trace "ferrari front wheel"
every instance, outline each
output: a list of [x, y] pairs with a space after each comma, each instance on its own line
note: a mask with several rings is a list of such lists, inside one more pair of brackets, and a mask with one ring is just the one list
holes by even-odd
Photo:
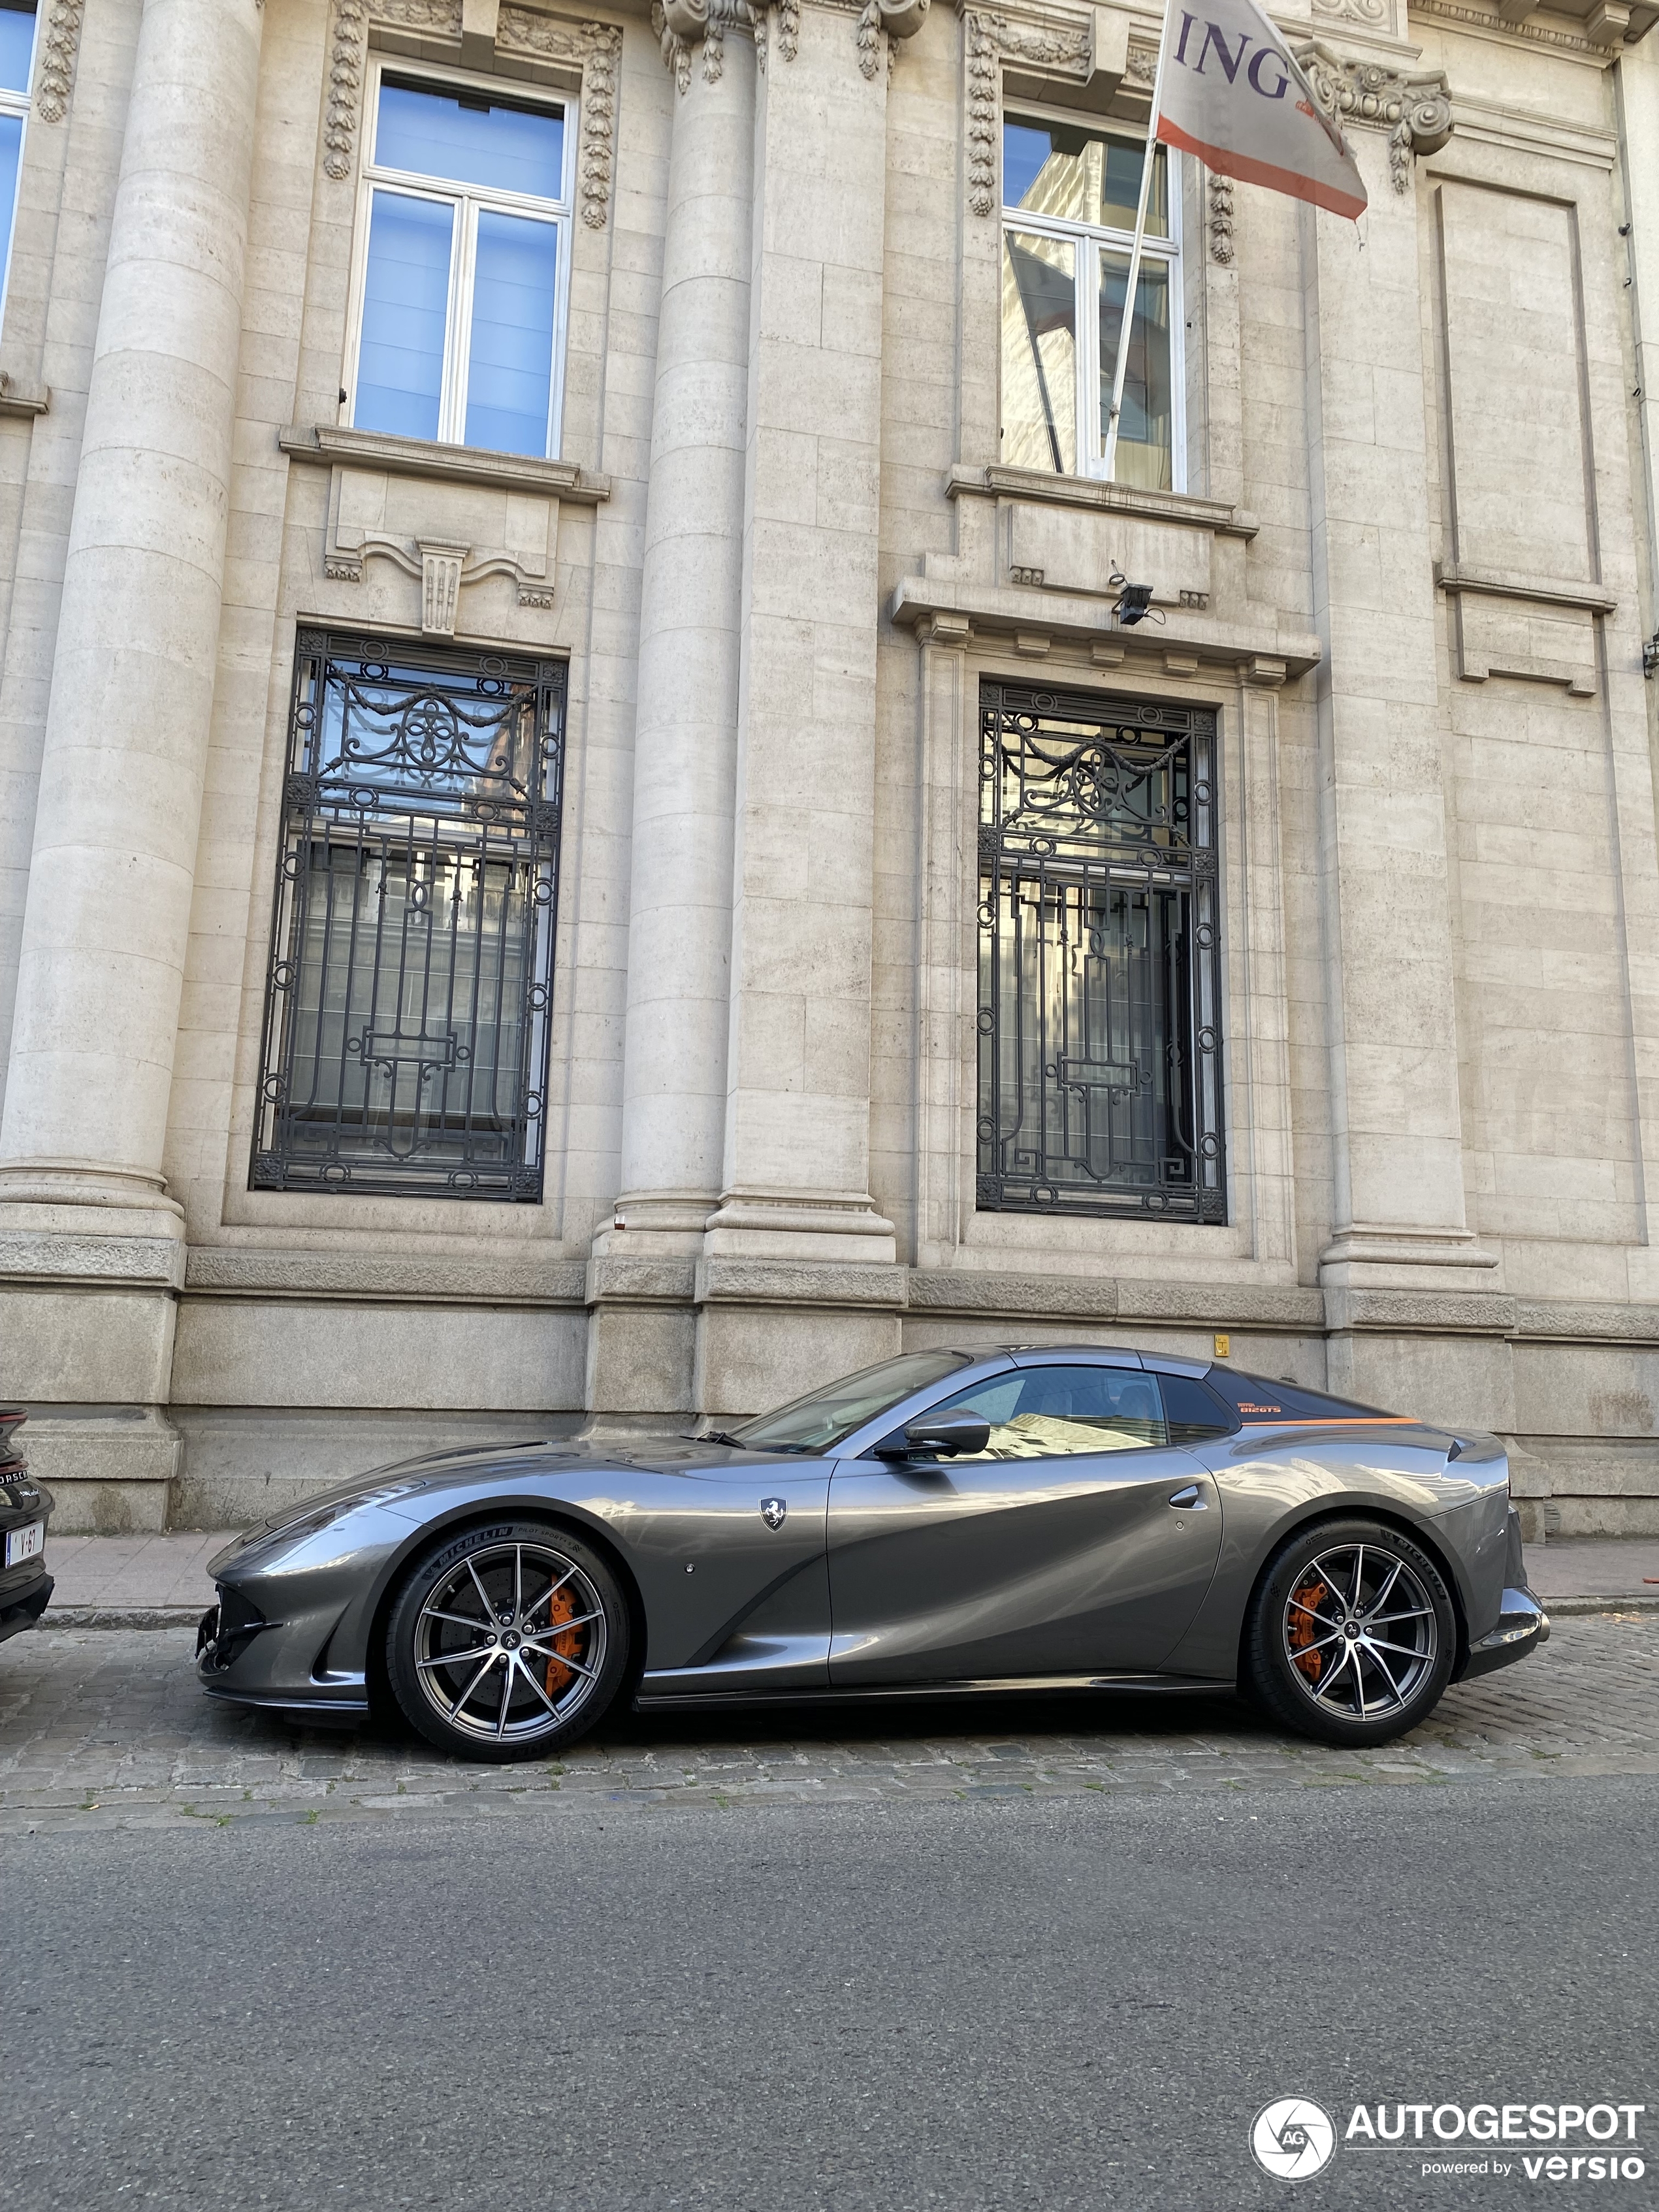
[[1382, 1744], [1403, 1735], [1429, 1715], [1444, 1691], [1455, 1656], [1456, 1626], [1451, 1599], [1439, 1570], [1424, 1550], [1387, 1523], [1352, 1517], [1320, 1525], [1291, 1539], [1273, 1559], [1255, 1595], [1244, 1636], [1247, 1684], [1273, 1719], [1299, 1733], [1353, 1748]]
[[434, 1545], [413, 1564], [395, 1601], [388, 1622], [386, 1655], [391, 1685], [404, 1715], [416, 1729], [440, 1747], [472, 1759], [495, 1761], [547, 1756], [595, 1727], [617, 1695], [629, 1668], [629, 1618], [617, 1578], [599, 1552], [570, 1532], [537, 1522], [508, 1522], [467, 1530]]

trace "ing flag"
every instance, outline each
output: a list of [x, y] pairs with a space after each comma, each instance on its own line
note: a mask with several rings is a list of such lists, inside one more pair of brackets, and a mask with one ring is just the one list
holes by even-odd
[[1155, 137], [1199, 159], [1214, 172], [1261, 185], [1356, 220], [1367, 206], [1367, 197], [1355, 162], [1340, 132], [1318, 108], [1306, 78], [1264, 11], [1249, 0], [1169, 0], [1159, 68]]

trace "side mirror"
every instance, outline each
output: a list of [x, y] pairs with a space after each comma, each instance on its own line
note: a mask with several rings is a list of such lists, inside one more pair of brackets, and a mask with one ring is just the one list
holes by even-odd
[[886, 1459], [900, 1459], [931, 1453], [951, 1455], [982, 1453], [989, 1443], [990, 1425], [985, 1418], [962, 1411], [948, 1411], [933, 1415], [922, 1415], [875, 1447], [876, 1455]]

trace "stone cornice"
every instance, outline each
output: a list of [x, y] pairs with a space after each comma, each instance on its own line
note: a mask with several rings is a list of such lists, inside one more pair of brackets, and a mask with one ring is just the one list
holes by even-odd
[[291, 426], [278, 434], [278, 445], [294, 460], [314, 465], [345, 465], [451, 483], [459, 483], [513, 491], [541, 493], [575, 504], [596, 505], [611, 496], [610, 477], [588, 473], [574, 463], [433, 443], [330, 425]]
[[1435, 582], [1447, 594], [1470, 593], [1522, 600], [1544, 605], [1610, 615], [1617, 611], [1618, 600], [1597, 585], [1538, 577], [1521, 573], [1480, 570], [1444, 562], [1435, 563]]
[[1212, 531], [1216, 535], [1251, 539], [1261, 527], [1255, 515], [1228, 504], [1179, 493], [1154, 491], [1084, 477], [1057, 477], [1042, 472], [996, 465], [975, 471], [957, 465], [948, 473], [944, 488], [947, 497], [1008, 496], [1049, 504], [1109, 512]]

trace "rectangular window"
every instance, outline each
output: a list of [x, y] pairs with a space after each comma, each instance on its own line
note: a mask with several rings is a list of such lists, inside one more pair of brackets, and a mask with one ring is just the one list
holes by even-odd
[[[1006, 465], [1067, 475], [1101, 475], [1146, 144], [1142, 138], [1010, 113], [1003, 130], [1002, 459]], [[1117, 481], [1145, 489], [1180, 489], [1178, 223], [1171, 155], [1158, 145], [1128, 356], [1115, 474]]]
[[398, 641], [304, 632], [299, 637], [251, 1188], [540, 1200], [556, 907], [565, 665], [523, 656], [434, 652]]
[[37, 20], [36, 0], [0, 0], [0, 301], [3, 301], [9, 270], [24, 131], [28, 111]]
[[1025, 1210], [1221, 1222], [1227, 1218], [1223, 1125], [1215, 720], [1210, 712], [986, 681], [981, 686], [981, 931], [977, 1201], [980, 1210]]
[[349, 378], [352, 424], [359, 428], [539, 457], [556, 453], [569, 238], [571, 119], [567, 103], [539, 106], [381, 70], [374, 87], [372, 139], [365, 167], [355, 362]]

